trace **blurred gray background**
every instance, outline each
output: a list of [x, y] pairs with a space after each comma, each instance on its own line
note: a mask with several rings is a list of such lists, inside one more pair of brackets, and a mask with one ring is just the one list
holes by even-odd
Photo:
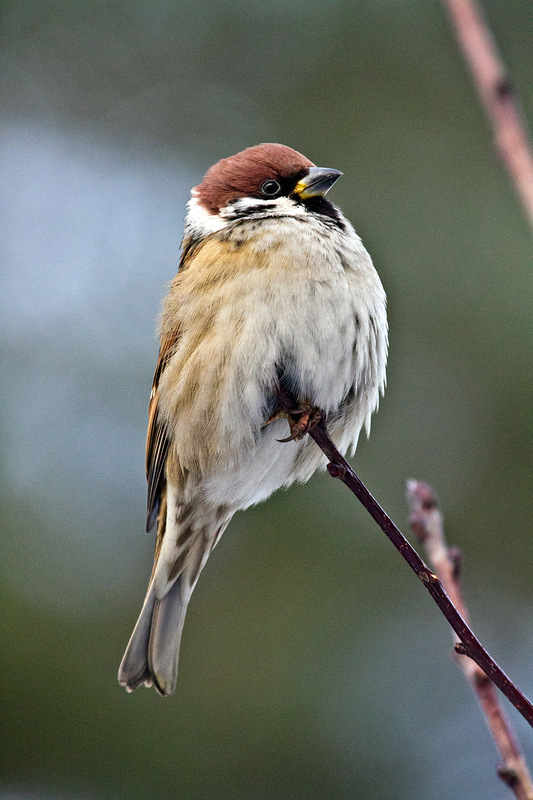
[[[328, 800], [359, 797], [392, 800], [476, 800], [509, 796], [494, 774], [498, 759], [468, 686], [452, 661], [449, 629], [435, 606], [383, 535], [345, 488], [323, 475], [235, 518], [200, 579], [186, 622], [177, 693], [166, 701], [142, 689], [130, 697], [116, 683], [117, 667], [141, 604], [151, 565], [153, 541], [143, 533], [145, 496], [144, 449], [148, 397], [158, 349], [154, 321], [167, 283], [175, 273], [187, 193], [215, 160], [262, 141], [278, 141], [299, 149], [316, 163], [345, 172], [333, 193], [373, 255], [389, 296], [391, 344], [388, 389], [369, 442], [362, 441], [353, 465], [406, 533], [405, 479], [428, 479], [441, 495], [449, 540], [463, 550], [466, 593], [477, 634], [526, 693], [533, 695], [533, 544], [529, 495], [531, 240], [523, 214], [492, 147], [491, 134], [441, 7], [436, 0], [342, 0], [114, 1], [19, 0], [2, 3], [2, 262], [0, 302], [2, 526], [2, 758], [0, 795], [3, 799]], [[484, 8], [529, 118], [533, 118], [532, 18], [528, 0], [489, 1]], [[532, 733], [511, 708], [527, 755], [533, 763]]]

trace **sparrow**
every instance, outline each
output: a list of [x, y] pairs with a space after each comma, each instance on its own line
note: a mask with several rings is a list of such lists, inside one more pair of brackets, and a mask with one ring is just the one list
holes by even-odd
[[[160, 327], [160, 350], [150, 399], [146, 454], [148, 491], [147, 530], [157, 529], [154, 564], [144, 604], [118, 671], [119, 682], [130, 692], [142, 685], [153, 686], [162, 696], [173, 694], [176, 683], [180, 642], [188, 603], [204, 565], [236, 511], [266, 500], [276, 489], [307, 480], [327, 463], [323, 453], [305, 433], [321, 418], [340, 452], [354, 451], [363, 425], [369, 434], [371, 417], [385, 388], [388, 337], [385, 292], [371, 259], [347, 218], [324, 196], [342, 173], [334, 169], [321, 168], [290, 147], [272, 143], [257, 145], [216, 163], [192, 191], [187, 209], [179, 268], [163, 306]], [[281, 388], [295, 400], [294, 414], [282, 411], [276, 392]]]

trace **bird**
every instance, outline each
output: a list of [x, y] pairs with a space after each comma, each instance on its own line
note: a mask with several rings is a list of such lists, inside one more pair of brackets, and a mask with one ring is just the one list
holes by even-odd
[[[362, 426], [370, 433], [370, 419], [385, 389], [388, 334], [385, 292], [373, 262], [350, 222], [325, 195], [343, 172], [318, 166], [293, 148], [276, 143], [262, 143], [216, 162], [192, 191], [187, 208], [178, 270], [165, 300], [160, 319], [160, 349], [150, 399], [146, 450], [147, 498], [147, 531], [156, 530], [154, 563], [145, 600], [119, 669], [118, 680], [128, 691], [152, 685], [161, 696], [172, 695], [176, 685], [180, 644], [188, 602], [204, 565], [235, 512], [265, 500], [275, 491], [306, 480], [327, 465], [326, 457], [306, 433], [322, 419], [340, 453], [354, 452]], [[295, 401], [290, 414], [281, 406], [277, 392], [281, 389]]]

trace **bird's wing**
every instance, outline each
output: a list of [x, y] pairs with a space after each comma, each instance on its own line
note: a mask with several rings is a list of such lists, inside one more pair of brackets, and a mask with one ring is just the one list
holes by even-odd
[[[153, 380], [149, 404], [149, 418], [146, 443], [146, 475], [148, 484], [147, 501], [147, 513], [146, 529], [149, 533], [155, 525], [166, 492], [165, 466], [169, 445], [169, 435], [166, 425], [159, 419], [159, 398], [158, 387], [160, 379], [174, 351], [180, 336], [179, 328], [161, 340], [159, 356]], [[178, 273], [184, 269], [198, 245], [189, 238], [183, 242], [182, 251], [178, 268]]]
[[147, 531], [151, 531], [156, 521], [165, 487], [165, 464], [169, 446], [169, 436], [167, 427], [159, 417], [159, 396], [158, 387], [160, 379], [174, 351], [179, 336], [177, 332], [161, 341], [159, 356], [154, 376], [149, 405], [149, 418], [146, 443], [146, 475], [148, 484], [147, 503], [147, 518], [146, 527]]

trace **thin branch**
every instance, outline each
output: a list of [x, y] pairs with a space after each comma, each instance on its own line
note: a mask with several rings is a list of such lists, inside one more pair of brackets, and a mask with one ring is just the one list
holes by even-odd
[[[475, 661], [529, 723], [533, 728], [533, 705], [508, 677], [480, 643], [444, 590], [439, 578], [429, 569], [391, 519], [375, 499], [334, 445], [328, 434], [325, 423], [322, 421], [308, 432], [329, 460], [328, 471], [331, 476], [340, 479], [353, 492], [419, 578], [435, 601], [462, 643], [465, 653]], [[293, 411], [298, 406], [288, 393], [278, 387], [277, 398], [283, 411], [297, 423], [299, 415]]]
[[512, 179], [516, 191], [533, 227], [533, 157], [526, 124], [514, 92], [514, 88], [501, 59], [489, 29], [476, 0], [442, 0], [447, 9], [485, 110], [493, 129], [496, 147]]
[[[439, 509], [437, 496], [431, 487], [424, 483], [412, 480], [407, 483], [407, 499], [410, 515], [409, 521], [413, 532], [424, 546], [433, 569], [438, 573], [443, 587], [465, 621], [469, 623], [468, 612], [463, 599], [460, 583], [460, 554], [457, 549], [448, 547], [445, 539], [442, 515]], [[457, 660], [477, 696], [496, 746], [503, 760], [503, 764], [498, 769], [499, 776], [511, 789], [518, 800], [533, 800], [533, 784], [526, 764], [508, 719], [499, 701], [494, 685], [475, 662], [463, 655], [456, 654]], [[460, 639], [454, 634], [454, 641], [458, 644]]]

